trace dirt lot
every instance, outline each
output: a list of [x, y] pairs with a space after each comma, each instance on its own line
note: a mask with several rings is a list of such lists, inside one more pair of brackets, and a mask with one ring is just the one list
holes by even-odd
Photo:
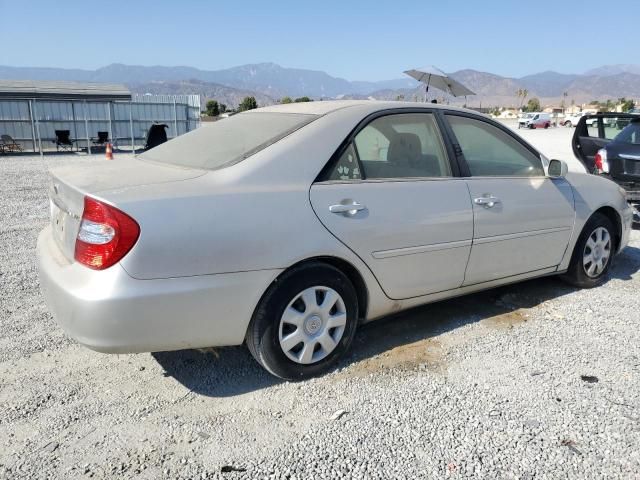
[[[640, 298], [640, 233], [634, 231], [631, 244], [617, 259], [609, 282], [596, 290], [578, 291], [552, 278], [532, 281], [418, 309], [361, 328], [351, 356], [325, 377], [297, 384], [277, 381], [259, 368], [244, 348], [112, 356], [86, 350], [65, 337], [47, 312], [39, 291], [34, 259], [36, 235], [49, 219], [45, 187], [47, 165], [104, 161], [76, 156], [40, 158], [0, 157], [0, 433], [0, 478], [331, 478], [640, 478]], [[525, 132], [530, 141], [554, 158], [566, 151], [570, 129]]]

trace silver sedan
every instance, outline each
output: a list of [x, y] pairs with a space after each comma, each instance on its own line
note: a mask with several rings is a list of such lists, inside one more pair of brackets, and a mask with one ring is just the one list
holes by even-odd
[[604, 282], [615, 254], [627, 245], [633, 215], [621, 190], [613, 183], [597, 176], [568, 172], [565, 162], [547, 159], [512, 131], [476, 112], [439, 105], [392, 102], [352, 101], [280, 105], [238, 114], [177, 138], [132, 159], [53, 169], [50, 187], [51, 223], [39, 236], [38, 255], [41, 284], [49, 307], [64, 330], [85, 346], [103, 352], [142, 352], [246, 344], [258, 362], [273, 374], [286, 379], [302, 379], [325, 371], [350, 348], [358, 324], [411, 307], [530, 278], [558, 274], [579, 287], [594, 287]]

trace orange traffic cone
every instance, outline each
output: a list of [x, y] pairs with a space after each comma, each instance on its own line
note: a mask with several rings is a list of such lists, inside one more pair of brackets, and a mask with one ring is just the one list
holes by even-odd
[[106, 160], [113, 160], [113, 156], [112, 147], [111, 143], [107, 143], [106, 146], [105, 156]]

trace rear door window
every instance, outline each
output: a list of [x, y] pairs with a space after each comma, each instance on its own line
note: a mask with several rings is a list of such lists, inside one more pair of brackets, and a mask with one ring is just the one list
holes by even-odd
[[381, 179], [447, 177], [452, 175], [448, 158], [433, 113], [412, 113], [410, 114], [396, 114], [379, 117], [373, 120], [355, 135], [354, 141], [349, 144], [329, 173], [327, 179], [333, 180]]

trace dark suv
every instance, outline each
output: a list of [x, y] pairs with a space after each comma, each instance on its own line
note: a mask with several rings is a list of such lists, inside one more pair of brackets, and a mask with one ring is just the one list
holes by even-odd
[[[640, 115], [633, 113], [626, 114], [614, 113], [603, 113], [605, 114], [586, 115], [581, 118], [575, 130], [572, 142], [573, 151], [576, 156], [585, 166], [588, 171], [594, 174], [608, 177], [626, 190], [628, 200], [634, 207], [634, 221], [640, 221], [638, 210], [640, 203]], [[588, 119], [595, 119], [591, 125], [587, 125]], [[615, 122], [608, 119], [615, 118]]]

